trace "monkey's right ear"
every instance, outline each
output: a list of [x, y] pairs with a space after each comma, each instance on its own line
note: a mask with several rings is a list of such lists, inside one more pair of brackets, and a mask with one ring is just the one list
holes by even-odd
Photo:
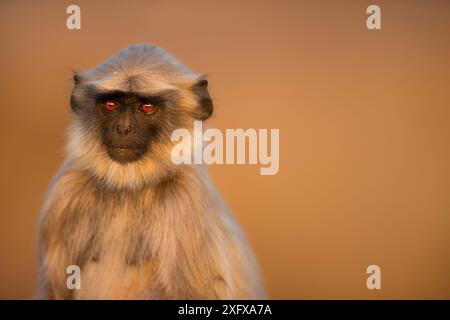
[[73, 80], [75, 85], [77, 85], [81, 83], [82, 82], [82, 78], [80, 74], [79, 73], [75, 71], [73, 74]]
[[80, 92], [82, 92], [86, 90], [87, 89], [77, 86], [82, 83], [83, 79], [79, 72], [74, 71], [73, 74], [73, 78], [74, 86], [70, 97], [70, 101], [71, 109], [76, 113], [78, 113], [80, 109], [82, 104], [79, 100], [80, 100]]

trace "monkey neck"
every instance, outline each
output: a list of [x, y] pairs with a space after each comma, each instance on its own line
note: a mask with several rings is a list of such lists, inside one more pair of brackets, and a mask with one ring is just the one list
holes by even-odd
[[[96, 189], [103, 190], [107, 190], [112, 193], [121, 194], [138, 194], [152, 189], [159, 190], [172, 187], [176, 185], [183, 185], [187, 187], [191, 184], [193, 184], [207, 188], [211, 188], [212, 185], [205, 165], [186, 165], [184, 164], [176, 166], [147, 180], [142, 183], [137, 183], [132, 185], [124, 184], [114, 184], [108, 182], [108, 177], [95, 175], [90, 169], [83, 166], [72, 159], [68, 158], [62, 166], [60, 172], [78, 172], [84, 176]], [[203, 184], [210, 184], [207, 186]], [[200, 181], [203, 183], [198, 183]]]

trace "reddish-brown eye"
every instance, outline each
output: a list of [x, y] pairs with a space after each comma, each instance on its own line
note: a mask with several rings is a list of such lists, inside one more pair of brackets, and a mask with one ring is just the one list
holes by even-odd
[[157, 111], [157, 107], [155, 105], [148, 103], [143, 103], [139, 105], [138, 110], [146, 114], [152, 114], [156, 112]]
[[104, 102], [103, 105], [104, 109], [108, 111], [115, 111], [119, 108], [119, 104], [117, 102], [113, 101], [109, 101], [111, 100]]

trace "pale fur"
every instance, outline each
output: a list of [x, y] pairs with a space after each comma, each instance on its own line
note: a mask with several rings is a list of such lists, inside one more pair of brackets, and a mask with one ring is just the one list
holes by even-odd
[[[37, 297], [47, 299], [259, 299], [265, 296], [257, 265], [245, 237], [213, 185], [204, 167], [197, 165], [174, 165], [170, 159], [170, 151], [173, 145], [170, 139], [170, 132], [166, 132], [162, 141], [140, 160], [126, 164], [120, 164], [110, 159], [93, 124], [75, 114], [68, 133], [67, 158], [51, 183], [42, 211], [40, 227], [40, 271]], [[142, 90], [148, 91], [177, 90], [178, 105], [187, 112], [196, 107], [197, 102], [189, 89], [199, 77], [161, 49], [149, 45], [131, 47], [97, 67], [81, 74], [81, 86], [93, 85], [97, 88]], [[81, 289], [69, 290], [66, 286], [66, 268], [70, 265], [79, 265], [81, 269]], [[192, 129], [192, 119], [186, 116], [185, 128]], [[75, 87], [73, 95], [83, 98], [83, 93]]]

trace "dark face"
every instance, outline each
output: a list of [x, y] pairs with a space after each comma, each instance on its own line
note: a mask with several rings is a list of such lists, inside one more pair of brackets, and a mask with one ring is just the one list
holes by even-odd
[[188, 126], [194, 120], [205, 120], [213, 113], [213, 104], [207, 89], [207, 80], [200, 80], [194, 84], [191, 89], [198, 105], [188, 110], [178, 105], [180, 100], [179, 92], [175, 89], [165, 90], [152, 95], [145, 95], [117, 90], [113, 91], [98, 91], [94, 85], [83, 85], [79, 77], [74, 76], [75, 86], [71, 98], [71, 106], [74, 112], [81, 117], [82, 122], [86, 124], [87, 130], [100, 130], [99, 135], [110, 158], [115, 161], [124, 164], [138, 160], [148, 153], [157, 152], [171, 152], [167, 148], [172, 132], [176, 129]]
[[130, 93], [116, 91], [98, 94], [96, 101], [96, 106], [102, 133], [102, 141], [106, 148], [108, 155], [115, 161], [122, 163], [127, 163], [135, 161], [139, 159], [146, 153], [153, 142], [160, 138], [161, 130], [161, 126], [164, 119], [165, 107], [166, 101], [161, 97], [143, 97]]

